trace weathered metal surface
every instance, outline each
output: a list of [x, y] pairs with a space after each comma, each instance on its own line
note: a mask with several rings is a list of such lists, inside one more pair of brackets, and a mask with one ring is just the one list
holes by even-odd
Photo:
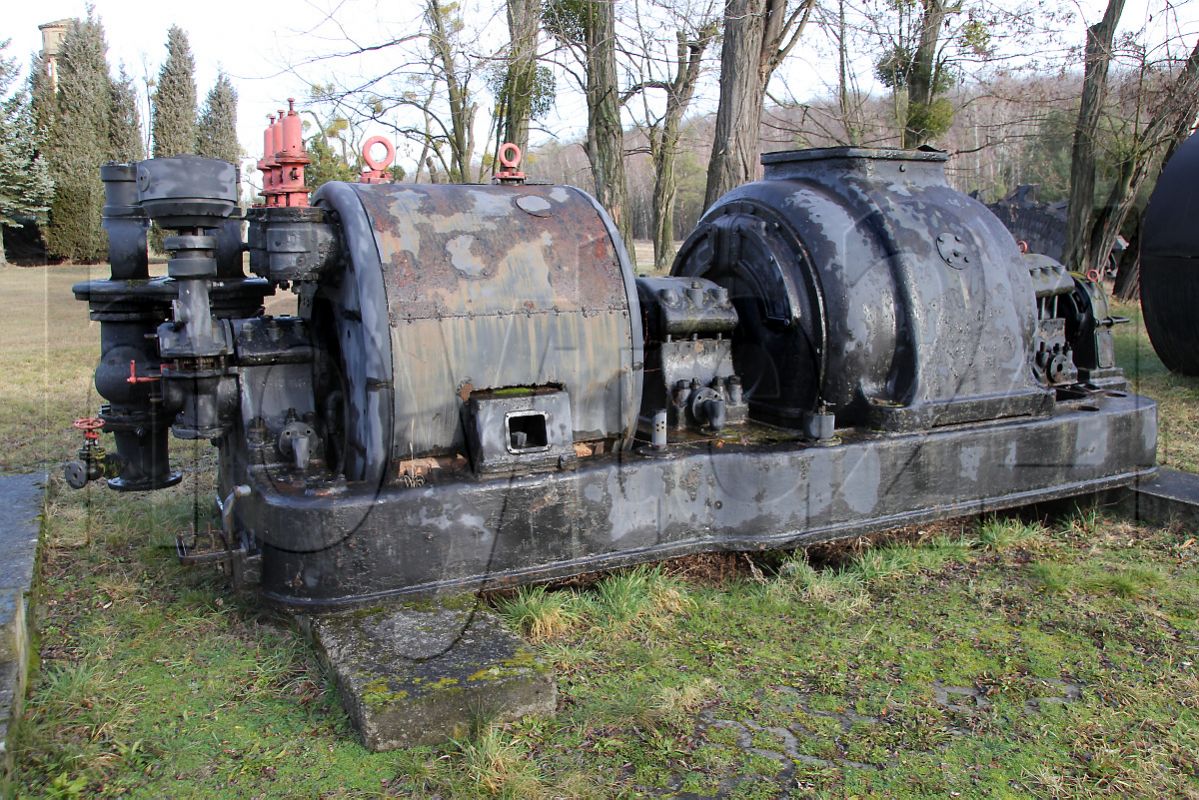
[[1156, 352], [1169, 369], [1189, 375], [1199, 375], [1199, 327], [1194, 320], [1199, 304], [1199, 225], [1195, 224], [1199, 207], [1199, 137], [1192, 135], [1171, 157], [1159, 177], [1143, 218], [1141, 246], [1140, 296], [1146, 328]]
[[680, 251], [671, 274], [704, 276], [727, 287], [742, 320], [734, 340], [734, 356], [754, 418], [795, 428], [821, 401], [829, 405], [840, 425], [867, 424], [887, 429], [904, 429], [1006, 416], [1048, 413], [1052, 397], [1035, 383], [1028, 365], [1036, 322], [1032, 285], [1012, 237], [983, 205], [950, 188], [944, 180], [944, 154], [834, 148], [764, 155], [765, 179], [733, 190], [710, 209]]
[[1021, 184], [1006, 197], [987, 206], [1011, 232], [1014, 238], [1025, 244], [1029, 253], [1043, 255], [1060, 262], [1065, 255], [1067, 218], [1067, 201], [1041, 202], [1038, 196], [1038, 185]]
[[735, 309], [730, 302], [727, 289], [708, 280], [642, 276], [636, 282], [648, 335], [661, 340], [671, 337], [712, 334], [731, 334], [736, 327], [738, 321]]
[[471, 461], [478, 473], [489, 474], [557, 466], [564, 467], [575, 460], [575, 456], [570, 400], [568, 392], [543, 388], [538, 390], [494, 391], [473, 392], [469, 397], [466, 410], [466, 427]]
[[[1037, 185], [1021, 184], [1006, 197], [986, 206], [1009, 230], [1025, 252], [1043, 255], [1057, 261], [1063, 261], [1066, 255], [1067, 201], [1039, 202]], [[1106, 260], [1105, 272], [1110, 275], [1116, 274], [1120, 255], [1129, 244], [1122, 236], [1118, 236]]]
[[719, 430], [729, 423], [743, 423], [747, 410], [739, 377], [734, 372], [730, 337], [737, 325], [738, 317], [725, 288], [701, 278], [639, 277], [637, 283], [645, 325], [645, 374], [641, 412], [642, 429], [649, 429], [657, 412], [666, 410], [668, 424], [676, 429], [689, 425], [698, 429]]
[[[461, 420], [463, 397], [473, 391], [518, 386], [562, 386], [570, 393], [575, 439], [632, 439], [640, 397], [640, 356], [637, 303], [629, 262], [614, 240], [608, 219], [583, 192], [565, 186], [358, 185], [350, 189], [363, 209], [356, 212], [348, 200], [339, 209], [343, 226], [351, 215], [364, 216], [376, 251], [387, 312], [390, 363], [377, 377], [393, 386], [394, 426], [387, 445], [393, 458], [464, 451], [466, 445]], [[372, 269], [354, 255], [353, 271]], [[363, 352], [354, 347], [348, 362]], [[316, 194], [320, 205], [327, 190]], [[329, 311], [340, 315], [335, 302]]]
[[957, 515], [976, 513], [1122, 485], [1155, 469], [1156, 406], [1144, 398], [1116, 393], [1059, 409], [1052, 417], [957, 427], [910, 435], [856, 435], [833, 447], [801, 447], [792, 442], [746, 447], [731, 441], [671, 445], [672, 458], [612, 457], [581, 460], [576, 472], [367, 492], [333, 491], [328, 494], [257, 483], [243, 513], [263, 547], [263, 591], [273, 601], [295, 606], [334, 606], [394, 594], [417, 594], [501, 586], [703, 551], [787, 547]]
[[347, 184], [331, 181], [314, 194], [313, 203], [336, 213], [340, 221], [343, 266], [338, 275], [322, 284], [311, 310], [313, 333], [324, 345], [326, 368], [316, 374], [316, 399], [320, 405], [320, 414], [336, 426], [329, 437], [334, 449], [334, 470], [349, 480], [377, 485], [385, 479], [392, 450], [394, 416], [392, 344], [384, 278], [374, 234], [357, 193]]

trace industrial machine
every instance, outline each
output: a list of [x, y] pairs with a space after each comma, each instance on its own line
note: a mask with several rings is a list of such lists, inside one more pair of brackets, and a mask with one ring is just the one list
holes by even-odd
[[[494, 185], [388, 184], [385, 163], [374, 161], [364, 183], [327, 183], [308, 198], [297, 116], [283, 112], [266, 135], [264, 205], [248, 210], [243, 244], [232, 164], [186, 156], [104, 167], [112, 277], [75, 286], [103, 331], [96, 385], [106, 401], [67, 477], [77, 486], [110, 474], [108, 486], [124, 491], [162, 488], [179, 480], [168, 458], [168, 436], [211, 440], [219, 450], [220, 557], [271, 602], [310, 609], [531, 582], [701, 551], [779, 548], [1120, 486], [1155, 470], [1156, 408], [1130, 393], [1113, 359], [1110, 315], [1100, 288], [1043, 256], [1024, 256], [993, 213], [944, 182], [944, 153], [839, 148], [766, 154], [764, 179], [733, 190], [707, 211], [667, 275], [638, 277], [608, 213], [579, 188], [525, 183], [509, 146]], [[170, 230], [168, 278], [148, 278], [144, 237], [148, 219]], [[296, 295], [295, 315], [265, 316], [261, 300], [282, 288]], [[115, 437], [115, 455], [97, 450], [100, 426]]]
[[1191, 135], [1169, 159], [1157, 181], [1143, 217], [1141, 244], [1140, 296], [1145, 326], [1155, 351], [1168, 369], [1185, 375], [1199, 376], [1199, 330], [1195, 323], [1195, 310], [1199, 305], [1199, 233], [1195, 224], [1196, 209], [1199, 205], [1199, 137]]

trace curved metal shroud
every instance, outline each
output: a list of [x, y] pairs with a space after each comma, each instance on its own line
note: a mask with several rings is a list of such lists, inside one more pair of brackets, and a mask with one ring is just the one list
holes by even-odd
[[944, 178], [945, 154], [934, 152], [832, 148], [765, 154], [765, 179], [730, 191], [707, 212], [676, 258], [671, 274], [706, 277], [728, 288], [742, 322], [734, 338], [734, 360], [745, 383], [751, 417], [786, 427], [798, 428], [804, 416], [825, 403], [837, 416], [838, 426], [865, 424], [895, 431], [1000, 417], [1049, 413], [1053, 395], [1035, 384], [1029, 362], [1036, 321], [1033, 287], [1013, 238], [985, 206], [949, 187]]

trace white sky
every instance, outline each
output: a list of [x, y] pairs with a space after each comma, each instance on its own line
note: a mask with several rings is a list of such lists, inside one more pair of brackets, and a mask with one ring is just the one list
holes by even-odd
[[[287, 96], [306, 97], [307, 82], [286, 68], [309, 57], [345, 49], [344, 33], [365, 44], [419, 30], [420, 5], [413, 0], [241, 0], [130, 2], [126, 0], [94, 0], [95, 12], [104, 24], [113, 71], [122, 63], [139, 84], [145, 75], [155, 76], [165, 53], [166, 30], [173, 22], [187, 30], [195, 59], [198, 96], [201, 103], [221, 67], [231, 76], [239, 94], [239, 140], [248, 155], [258, 155], [266, 114], [285, 105]], [[86, 15], [84, 0], [42, 0], [35, 2], [5, 0], [0, 37], [13, 40], [6, 53], [27, 67], [29, 55], [41, 47], [38, 25], [61, 18]], [[779, 76], [793, 96], [802, 98], [823, 93], [833, 79], [834, 64], [823, 49], [804, 39]], [[465, 0], [467, 26], [485, 48], [495, 46], [507, 32], [500, 0]], [[562, 91], [557, 109], [543, 125], [563, 139], [579, 134], [586, 119], [580, 99]], [[1128, 0], [1123, 17], [1125, 29], [1140, 27], [1150, 15], [1160, 20], [1167, 0]], [[334, 74], [349, 76], [360, 67], [345, 61], [327, 61], [301, 69], [304, 78], [318, 81]], [[1199, 0], [1184, 0], [1171, 4], [1187, 33], [1199, 30]], [[1105, 0], [1077, 0], [1076, 11], [1090, 24], [1101, 16]], [[711, 110], [715, 105], [715, 85], [710, 81], [698, 93], [694, 110]], [[1076, 24], [1075, 45], [1083, 41], [1082, 25]], [[369, 70], [388, 60], [385, 54], [366, 66]], [[566, 80], [559, 78], [559, 89], [566, 88]], [[332, 9], [337, 24], [327, 19]]]

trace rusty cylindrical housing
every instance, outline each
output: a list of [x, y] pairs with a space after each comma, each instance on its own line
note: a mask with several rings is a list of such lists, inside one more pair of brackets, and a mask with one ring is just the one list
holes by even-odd
[[326, 341], [337, 342], [334, 384], [316, 391], [325, 418], [345, 419], [343, 475], [354, 481], [380, 476], [390, 460], [464, 452], [467, 445], [462, 409], [476, 393], [525, 388], [564, 390], [569, 399], [570, 434], [575, 442], [600, 440], [624, 448], [635, 434], [641, 389], [640, 355], [642, 347], [637, 295], [631, 264], [609, 216], [585, 192], [566, 186], [489, 186], [357, 184], [327, 183], [314, 196], [314, 206], [337, 212], [342, 228], [347, 270], [319, 291], [313, 309], [313, 326]]

